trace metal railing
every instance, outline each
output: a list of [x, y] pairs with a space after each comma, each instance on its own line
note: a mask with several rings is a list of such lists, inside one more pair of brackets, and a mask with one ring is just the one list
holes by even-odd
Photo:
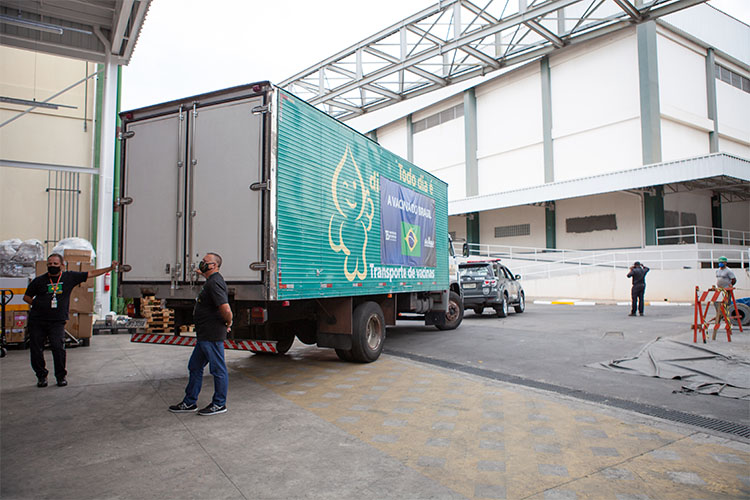
[[750, 231], [730, 230], [718, 228], [699, 226], [680, 226], [678, 227], [672, 227], [656, 229], [656, 235], [657, 245], [694, 244], [701, 243], [731, 245], [750, 246]]
[[750, 268], [750, 249], [724, 248], [700, 248], [696, 245], [681, 245], [677, 248], [642, 248], [600, 251], [561, 249], [550, 249], [480, 244], [468, 244], [456, 243], [456, 255], [462, 255], [464, 248], [468, 250], [468, 260], [473, 257], [498, 258], [508, 261], [512, 260], [512, 273], [520, 274], [526, 279], [549, 278], [555, 276], [580, 274], [608, 269], [628, 269], [635, 261], [639, 261], [650, 268], [662, 270], [677, 269], [708, 269], [716, 267], [719, 256], [727, 257], [729, 265], [733, 267]]

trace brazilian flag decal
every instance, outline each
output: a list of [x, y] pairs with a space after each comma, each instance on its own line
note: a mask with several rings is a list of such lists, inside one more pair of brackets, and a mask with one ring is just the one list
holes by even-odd
[[403, 256], [417, 257], [421, 257], [421, 229], [419, 225], [410, 224], [403, 221], [401, 223], [401, 251]]

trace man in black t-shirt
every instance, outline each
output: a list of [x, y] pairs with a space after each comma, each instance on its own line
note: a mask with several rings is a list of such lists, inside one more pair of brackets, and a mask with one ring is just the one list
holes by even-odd
[[646, 274], [649, 272], [649, 268], [636, 261], [630, 268], [627, 277], [632, 278], [631, 298], [632, 300], [631, 312], [628, 316], [636, 316], [636, 311], [637, 309], [641, 317], [644, 315], [644, 311], [645, 279]]
[[169, 410], [174, 413], [192, 412], [197, 410], [197, 401], [201, 388], [204, 368], [208, 363], [214, 380], [214, 392], [211, 404], [199, 411], [198, 415], [212, 415], [227, 412], [226, 401], [228, 386], [228, 375], [224, 355], [224, 341], [231, 330], [233, 317], [228, 301], [227, 285], [219, 271], [223, 260], [217, 253], [207, 253], [199, 265], [199, 271], [207, 280], [197, 296], [193, 314], [196, 330], [196, 343], [188, 364], [189, 378], [183, 401], [178, 404], [170, 406]]
[[31, 365], [37, 377], [37, 387], [46, 387], [48, 373], [43, 353], [44, 342], [48, 337], [53, 356], [57, 385], [61, 387], [67, 385], [66, 357], [64, 347], [65, 324], [68, 319], [70, 295], [74, 287], [84, 282], [89, 278], [99, 276], [115, 269], [117, 262], [113, 261], [111, 266], [86, 272], [62, 271], [65, 262], [61, 255], [53, 253], [47, 258], [47, 268], [48, 272], [37, 277], [27, 287], [23, 300], [31, 305], [28, 324], [30, 343], [30, 355]]

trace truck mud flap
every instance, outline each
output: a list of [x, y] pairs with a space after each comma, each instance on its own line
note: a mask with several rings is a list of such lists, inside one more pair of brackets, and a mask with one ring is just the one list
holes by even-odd
[[[195, 337], [160, 334], [135, 333], [131, 335], [131, 342], [140, 343], [147, 343], [167, 345], [190, 346], [195, 346], [197, 341]], [[236, 340], [228, 339], [224, 341], [224, 349], [239, 350], [255, 352], [276, 353], [276, 341]]]

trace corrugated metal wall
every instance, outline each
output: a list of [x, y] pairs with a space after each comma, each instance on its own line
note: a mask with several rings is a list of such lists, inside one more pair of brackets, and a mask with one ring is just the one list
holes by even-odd
[[[291, 299], [375, 294], [406, 290], [445, 290], [449, 286], [447, 236], [447, 184], [384, 149], [367, 138], [284, 91], [280, 91], [278, 122], [277, 190], [279, 299]], [[380, 244], [381, 230], [379, 177], [385, 177], [435, 199], [437, 264], [433, 279], [415, 275], [428, 268], [404, 268], [402, 276], [390, 280], [371, 276], [371, 265], [396, 271], [403, 266], [380, 266]], [[416, 186], [400, 181], [399, 163], [407, 171], [410, 167], [417, 176], [424, 175], [423, 182]]]

